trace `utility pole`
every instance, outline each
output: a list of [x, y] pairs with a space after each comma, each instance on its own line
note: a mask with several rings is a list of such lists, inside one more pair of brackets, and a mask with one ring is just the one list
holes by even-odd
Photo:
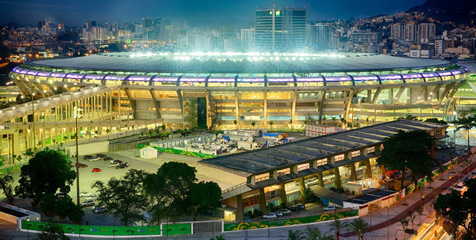
[[75, 124], [76, 128], [75, 132], [76, 148], [76, 173], [77, 177], [76, 181], [77, 187], [77, 205], [81, 204], [80, 203], [80, 199], [79, 174], [79, 158], [78, 139], [79, 136], [78, 131], [78, 118], [82, 117], [81, 116], [80, 113], [81, 109], [76, 106], [75, 106], [73, 112], [74, 110], [73, 116], [75, 119]]

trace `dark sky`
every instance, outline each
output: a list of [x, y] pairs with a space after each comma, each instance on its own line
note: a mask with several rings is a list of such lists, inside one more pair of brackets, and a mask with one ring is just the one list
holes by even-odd
[[344, 19], [369, 17], [374, 15], [404, 11], [414, 6], [421, 5], [426, 0], [300, 0], [214, 0], [81, 0], [0, 0], [0, 24], [13, 21], [23, 24], [35, 24], [38, 20], [47, 18], [56, 23], [64, 21], [67, 26], [76, 26], [88, 20], [95, 20], [100, 23], [109, 22], [139, 22], [142, 17], [163, 17], [168, 18], [175, 22], [185, 21], [190, 25], [213, 25], [234, 23], [240, 27], [249, 25], [253, 23], [253, 13], [256, 8], [262, 8], [275, 5], [277, 7], [306, 7], [308, 11], [308, 20]]

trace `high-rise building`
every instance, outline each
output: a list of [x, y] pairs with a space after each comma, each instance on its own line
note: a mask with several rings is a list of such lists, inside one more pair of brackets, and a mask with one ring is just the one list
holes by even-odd
[[404, 25], [400, 24], [401, 23], [398, 23], [391, 25], [391, 35], [390, 39], [399, 40], [403, 40], [404, 38]]
[[241, 48], [244, 50], [253, 50], [255, 47], [255, 29], [253, 28], [249, 28], [251, 29], [241, 29]]
[[435, 37], [436, 33], [436, 27], [434, 23], [420, 23], [418, 27], [418, 41], [421, 43], [428, 43], [430, 38]]
[[332, 45], [333, 36], [332, 29], [330, 26], [322, 24], [316, 24], [314, 25], [308, 25], [307, 28], [307, 46], [314, 49], [319, 50], [327, 50], [333, 48]]
[[404, 40], [412, 42], [416, 42], [417, 38], [417, 25], [416, 25], [412, 23], [408, 23], [410, 24], [406, 24], [404, 28]]
[[353, 32], [351, 35], [351, 39], [350, 39], [353, 44], [370, 44], [377, 45], [380, 41], [381, 43], [381, 36], [379, 33], [373, 32]]
[[443, 55], [443, 54], [445, 51], [445, 44], [446, 46], [445, 40], [441, 39], [437, 39], [439, 40], [435, 40], [435, 55], [439, 56]]
[[287, 51], [291, 50], [302, 49], [305, 47], [306, 30], [306, 9], [289, 8], [281, 9], [269, 8], [271, 9], [261, 9], [255, 11], [255, 40], [256, 48], [263, 51]]

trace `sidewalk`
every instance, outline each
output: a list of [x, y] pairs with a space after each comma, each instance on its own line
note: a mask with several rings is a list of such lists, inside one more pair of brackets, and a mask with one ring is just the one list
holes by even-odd
[[[420, 223], [420, 217], [416, 212], [413, 229], [418, 229], [427, 219], [433, 222], [434, 220], [434, 211], [432, 205], [432, 203], [438, 195], [459, 180], [460, 177], [464, 176], [476, 167], [475, 156], [471, 157], [471, 164], [467, 165], [464, 162], [459, 164], [453, 168], [448, 170], [433, 180], [435, 181], [431, 183], [431, 189], [427, 183], [422, 191], [415, 191], [407, 196], [406, 198], [398, 203], [386, 208], [375, 210], [362, 218], [370, 224], [370, 229], [364, 235], [365, 239], [403, 239], [403, 228], [399, 221], [407, 216], [407, 211], [415, 209], [418, 205], [422, 205], [424, 209]], [[355, 237], [354, 233], [350, 232], [341, 235], [344, 237]], [[414, 235], [406, 234], [405, 238], [409, 239]], [[411, 221], [407, 227], [408, 228], [412, 228]], [[452, 179], [448, 179], [450, 175]]]

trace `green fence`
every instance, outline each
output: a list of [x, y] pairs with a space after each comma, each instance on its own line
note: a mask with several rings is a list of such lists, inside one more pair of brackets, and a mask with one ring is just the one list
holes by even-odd
[[335, 213], [303, 217], [298, 218], [294, 218], [279, 220], [275, 220], [255, 222], [225, 223], [224, 226], [224, 231], [231, 231], [242, 230], [263, 228], [274, 227], [287, 226], [300, 224], [304, 224], [316, 222], [326, 221], [334, 219], [346, 218], [349, 217], [358, 216], [358, 210], [351, 210], [349, 211], [340, 212], [333, 214]]
[[[85, 225], [63, 224], [57, 224], [60, 225], [65, 233], [79, 234], [92, 235], [115, 235], [119, 236], [121, 235], [125, 236], [134, 235], [161, 235], [160, 226], [95, 226]], [[163, 224], [162, 227], [164, 230], [164, 235], [169, 235], [167, 236], [176, 235], [191, 234], [191, 223], [179, 223], [175, 224]], [[22, 229], [27, 230], [32, 230], [41, 231], [49, 224], [44, 222], [38, 222], [22, 220]]]
[[[155, 149], [161, 152], [177, 154], [189, 156], [202, 158], [207, 159], [217, 157], [217, 155], [200, 153], [186, 151], [168, 148], [152, 147]], [[142, 144], [138, 144], [138, 148], [143, 148], [149, 145]]]
[[162, 228], [165, 236], [171, 235], [175, 235], [192, 234], [191, 225], [191, 223], [181, 223], [179, 224], [162, 224]]

